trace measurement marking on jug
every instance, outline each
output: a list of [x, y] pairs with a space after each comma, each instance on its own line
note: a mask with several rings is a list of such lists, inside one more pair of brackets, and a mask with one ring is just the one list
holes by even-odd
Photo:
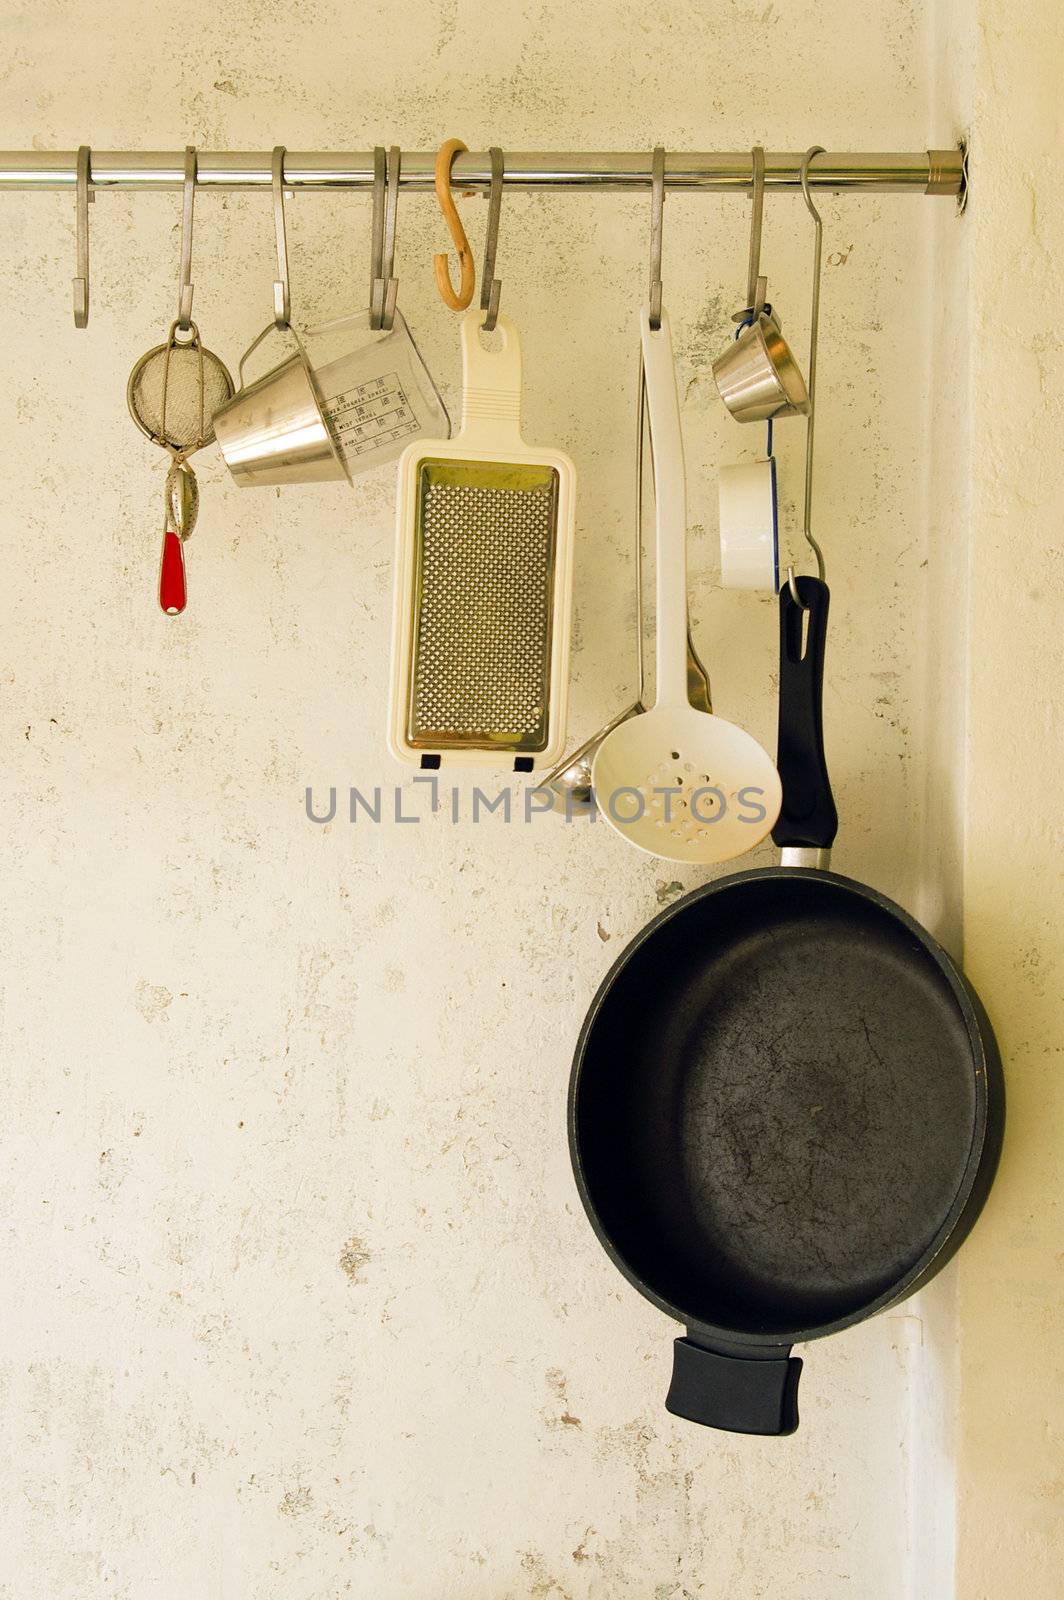
[[419, 430], [419, 421], [396, 373], [382, 375], [335, 396], [328, 402], [326, 410], [342, 452], [353, 457], [360, 456]]

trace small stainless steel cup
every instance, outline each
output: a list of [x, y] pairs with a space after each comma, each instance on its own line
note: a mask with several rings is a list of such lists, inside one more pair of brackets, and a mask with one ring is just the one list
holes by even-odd
[[752, 321], [713, 364], [712, 372], [722, 399], [732, 416], [739, 422], [758, 422], [782, 416], [809, 414], [809, 397], [803, 376], [773, 316], [763, 312]]
[[242, 387], [213, 417], [213, 426], [223, 456], [237, 484], [244, 486], [263, 486], [324, 481], [346, 481], [348, 477], [321, 408], [306, 355], [297, 337], [297, 353], [248, 386], [243, 384], [243, 363], [274, 325], [270, 325], [249, 348], [241, 362]]

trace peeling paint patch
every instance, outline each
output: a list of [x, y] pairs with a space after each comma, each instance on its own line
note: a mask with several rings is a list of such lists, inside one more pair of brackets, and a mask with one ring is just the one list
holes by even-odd
[[135, 987], [135, 1003], [142, 1016], [149, 1022], [155, 1021], [165, 1014], [173, 999], [173, 994], [164, 986], [151, 984], [145, 979], [140, 979]]
[[558, 1416], [551, 1413], [544, 1414], [547, 1427], [554, 1429], [563, 1427], [582, 1428], [581, 1419], [570, 1412], [567, 1390], [567, 1379], [561, 1369], [553, 1368], [546, 1373], [546, 1380], [555, 1402], [563, 1408]]
[[351, 1284], [363, 1281], [360, 1275], [371, 1260], [372, 1256], [364, 1241], [357, 1236], [353, 1236], [344, 1244], [338, 1263]]
[[527, 1592], [529, 1597], [539, 1597], [556, 1596], [563, 1600], [572, 1600], [572, 1596], [548, 1570], [542, 1556], [536, 1551], [525, 1551], [521, 1558], [521, 1566], [530, 1579], [530, 1585]]
[[302, 1516], [312, 1509], [312, 1497], [310, 1489], [302, 1486], [286, 1492], [278, 1506], [278, 1514], [294, 1518]]

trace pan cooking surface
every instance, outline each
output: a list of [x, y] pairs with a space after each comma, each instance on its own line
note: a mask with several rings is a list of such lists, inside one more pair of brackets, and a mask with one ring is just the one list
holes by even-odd
[[946, 1218], [967, 1168], [978, 1114], [971, 1039], [958, 1003], [936, 962], [905, 926], [881, 907], [827, 881], [801, 883], [798, 893], [781, 877], [691, 901], [638, 949], [602, 1003], [589, 1036], [576, 1106], [577, 1137], [587, 1190], [607, 1233], [630, 1269], [659, 1296], [701, 1322], [771, 1331], [833, 1321], [873, 1301], [916, 1265]]

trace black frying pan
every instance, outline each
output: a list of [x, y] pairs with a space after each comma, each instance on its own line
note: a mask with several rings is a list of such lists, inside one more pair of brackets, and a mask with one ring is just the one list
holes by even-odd
[[821, 701], [828, 589], [805, 577], [797, 582], [809, 623], [802, 655], [802, 608], [782, 590], [779, 765], [785, 798], [773, 838], [783, 849], [782, 866], [727, 876], [686, 896], [650, 923], [622, 953], [595, 997], [577, 1044], [570, 1089], [570, 1148], [577, 1184], [592, 1225], [615, 1264], [646, 1297], [688, 1328], [676, 1342], [668, 1410], [693, 1421], [736, 1432], [785, 1435], [797, 1428], [797, 1386], [802, 1364], [790, 1347], [846, 1327], [904, 1298], [937, 1273], [971, 1229], [991, 1185], [1004, 1127], [1004, 1091], [994, 1036], [978, 998], [945, 951], [902, 908], [863, 884], [823, 870], [838, 825], [822, 751]]

